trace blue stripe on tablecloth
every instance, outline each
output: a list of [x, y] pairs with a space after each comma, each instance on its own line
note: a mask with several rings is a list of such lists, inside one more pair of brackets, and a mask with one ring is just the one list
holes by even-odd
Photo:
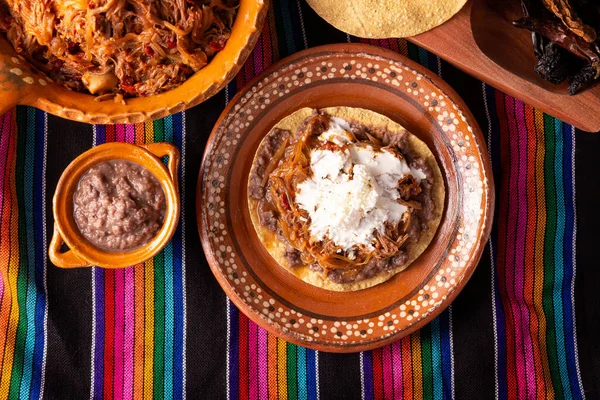
[[27, 268], [26, 279], [26, 295], [25, 304], [19, 305], [25, 307], [24, 318], [19, 322], [24, 324], [26, 332], [23, 354], [23, 367], [20, 385], [20, 397], [29, 396], [33, 369], [33, 360], [35, 344], [35, 312], [37, 299], [35, 278], [36, 274], [36, 256], [34, 212], [36, 199], [34, 195], [34, 188], [36, 133], [36, 109], [28, 106], [25, 111], [27, 116], [27, 122], [24, 130], [18, 133], [24, 135], [25, 151], [23, 169], [23, 204], [20, 204], [24, 209], [26, 251], [27, 255], [24, 259]]
[[564, 189], [566, 205], [565, 210], [565, 230], [566, 234], [563, 242], [563, 246], [565, 270], [563, 295], [565, 327], [565, 337], [568, 338], [566, 345], [566, 352], [570, 382], [572, 390], [572, 394], [574, 398], [582, 398], [583, 392], [578, 368], [576, 335], [574, 321], [574, 299], [572, 293], [574, 283], [576, 266], [574, 260], [575, 248], [576, 220], [575, 209], [576, 205], [575, 194], [574, 157], [575, 140], [574, 129], [571, 125], [564, 124], [563, 128], [564, 142], [563, 172], [565, 184]]
[[[185, 333], [184, 328], [185, 324], [184, 301], [185, 303], [183, 282], [185, 281], [184, 272], [184, 265], [185, 261], [183, 257], [184, 248], [183, 239], [183, 233], [185, 213], [184, 212], [185, 205], [184, 176], [183, 168], [185, 164], [181, 162], [179, 170], [179, 174], [181, 207], [182, 212], [179, 224], [173, 239], [174, 278], [173, 295], [175, 300], [174, 305], [174, 333], [173, 376], [174, 384], [173, 397], [180, 400], [183, 396], [185, 375], [184, 377], [184, 337]], [[181, 112], [173, 116], [173, 120], [174, 144], [181, 150], [181, 159], [185, 158], [185, 153], [183, 149], [184, 134], [183, 133], [183, 116]]]
[[318, 386], [317, 367], [317, 360], [318, 354], [316, 351], [307, 349], [306, 351], [307, 359], [307, 392], [309, 400], [318, 400], [318, 391], [317, 384]]
[[362, 353], [363, 357], [363, 365], [364, 387], [363, 400], [372, 400], [374, 397], [373, 366], [372, 368], [372, 351], [366, 351]]
[[[105, 302], [104, 271], [102, 268], [94, 267], [93, 270], [95, 286], [92, 288], [95, 298], [95, 309], [93, 309], [95, 325], [94, 351], [92, 360], [93, 366], [93, 389], [94, 399], [102, 399], [104, 396], [104, 348], [105, 326], [105, 316], [104, 318]], [[99, 145], [105, 143], [106, 139], [106, 129], [105, 125], [96, 125], [96, 141], [93, 145]]]
[[35, 331], [35, 341], [33, 364], [33, 372], [32, 376], [30, 398], [37, 399], [41, 397], [40, 393], [42, 385], [42, 375], [46, 329], [45, 325], [46, 311], [46, 299], [44, 291], [45, 287], [46, 254], [45, 251], [46, 245], [45, 212], [46, 203], [45, 196], [45, 173], [44, 168], [46, 156], [46, 113], [38, 110], [36, 114], [36, 138], [35, 140], [38, 144], [35, 149], [35, 173], [34, 196], [36, 203], [34, 210], [35, 239], [36, 247], [42, 250], [36, 252], [35, 262], [36, 266], [35, 278], [38, 289], [36, 290]]
[[294, 5], [292, 1], [281, 0], [275, 3], [275, 7], [279, 6], [279, 11], [282, 19], [284, 31], [284, 41], [286, 50], [286, 54], [282, 54], [282, 56], [288, 55], [292, 54], [297, 51], [297, 44], [298, 40], [295, 36], [295, 31], [299, 31], [294, 29], [293, 30], [292, 15], [293, 11], [297, 17], [297, 10]]
[[445, 311], [439, 319], [440, 320], [441, 342], [441, 362], [443, 381], [442, 380], [444, 399], [451, 399], [454, 393], [453, 386], [454, 388], [453, 373], [453, 360], [452, 353], [453, 351], [451, 339], [452, 332], [450, 327], [451, 315], [451, 311]]

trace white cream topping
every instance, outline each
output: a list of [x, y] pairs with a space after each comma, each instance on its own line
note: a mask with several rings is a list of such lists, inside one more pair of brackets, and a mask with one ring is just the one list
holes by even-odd
[[[357, 146], [352, 144], [344, 150], [313, 150], [310, 154], [312, 176], [297, 186], [296, 203], [309, 214], [311, 220], [309, 230], [315, 240], [322, 240], [327, 236], [346, 251], [359, 244], [372, 247], [375, 231], [383, 232], [388, 221], [394, 224], [399, 223], [407, 207], [396, 202], [400, 195], [397, 189], [398, 180], [407, 174], [411, 174], [419, 180], [425, 178], [422, 171], [410, 168], [405, 160], [386, 150], [376, 151], [370, 146]], [[329, 129], [320, 135], [319, 139], [340, 145], [350, 143], [349, 123], [336, 117], [330, 124]]]
[[348, 122], [340, 118], [332, 117], [329, 124], [328, 130], [324, 131], [318, 138], [322, 141], [329, 141], [338, 145], [342, 145], [350, 143], [354, 137], [350, 133], [350, 126]]

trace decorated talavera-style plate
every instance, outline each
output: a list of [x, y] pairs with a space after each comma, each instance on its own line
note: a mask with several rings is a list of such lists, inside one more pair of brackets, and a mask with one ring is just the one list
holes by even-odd
[[[197, 209], [199, 232], [207, 258], [216, 278], [232, 301], [257, 324], [291, 342], [323, 351], [350, 352], [372, 349], [394, 341], [424, 326], [448, 306], [464, 286], [476, 267], [491, 229], [494, 195], [491, 167], [480, 130], [465, 104], [446, 83], [429, 71], [392, 51], [360, 44], [340, 44], [313, 48], [285, 58], [255, 79], [231, 101], [215, 126], [206, 148], [198, 182]], [[435, 238], [425, 252], [408, 268], [384, 283], [358, 292], [332, 292], [307, 284], [277, 265], [256, 236], [247, 207], [247, 181], [254, 155], [261, 140], [278, 121], [301, 107], [319, 107], [344, 106], [367, 108], [390, 117], [427, 143], [435, 155], [444, 176], [446, 191], [445, 210]]]

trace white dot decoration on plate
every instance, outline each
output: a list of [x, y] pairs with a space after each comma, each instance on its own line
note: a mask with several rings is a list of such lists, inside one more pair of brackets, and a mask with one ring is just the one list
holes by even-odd
[[[8, 72], [13, 75], [20, 78], [25, 84], [32, 85], [36, 83], [42, 86], [46, 86], [47, 84], [51, 82], [50, 79], [40, 74], [35, 74], [29, 69], [21, 56], [19, 58], [15, 57], [11, 57], [9, 63], [8, 63], [11, 68], [8, 68]], [[34, 77], [37, 75], [37, 79]]]
[[[360, 53], [355, 60], [347, 61], [347, 55], [325, 54], [302, 58], [259, 80], [243, 96], [221, 123], [214, 135], [211, 156], [205, 161], [204, 188], [205, 204], [209, 204], [208, 211], [202, 215], [209, 230], [207, 237], [220, 266], [220, 271], [241, 301], [249, 305], [258, 317], [276, 326], [279, 331], [292, 334], [299, 341], [333, 345], [358, 345], [392, 336], [409, 328], [439, 307], [459, 283], [462, 275], [457, 273], [471, 263], [476, 251], [487, 214], [483, 213], [488, 183], [483, 166], [482, 154], [474, 137], [472, 128], [460, 109], [447, 95], [428, 78], [398, 61], [379, 56]], [[311, 85], [322, 84], [322, 80], [360, 80], [374, 82], [396, 92], [401, 91], [423, 106], [423, 110], [429, 113], [447, 140], [449, 150], [456, 160], [457, 177], [459, 184], [463, 187], [458, 232], [450, 246], [448, 254], [441, 262], [437, 270], [419, 290], [400, 304], [377, 315], [364, 316], [356, 320], [325, 319], [320, 316], [304, 316], [261, 289], [251, 274], [245, 275], [244, 283], [240, 279], [242, 267], [234, 250], [222, 241], [229, 243], [226, 216], [223, 207], [216, 213], [209, 206], [225, 200], [224, 181], [236, 146], [252, 120], [258, 117], [270, 100]]]

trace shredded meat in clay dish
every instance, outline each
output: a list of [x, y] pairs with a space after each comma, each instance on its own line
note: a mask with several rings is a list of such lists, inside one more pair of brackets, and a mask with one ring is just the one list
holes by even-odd
[[223, 49], [230, 35], [240, 0], [0, 0], [0, 28], [17, 52], [54, 80], [73, 90], [98, 95], [132, 97], [153, 95], [175, 88], [206, 65], [217, 52]]

